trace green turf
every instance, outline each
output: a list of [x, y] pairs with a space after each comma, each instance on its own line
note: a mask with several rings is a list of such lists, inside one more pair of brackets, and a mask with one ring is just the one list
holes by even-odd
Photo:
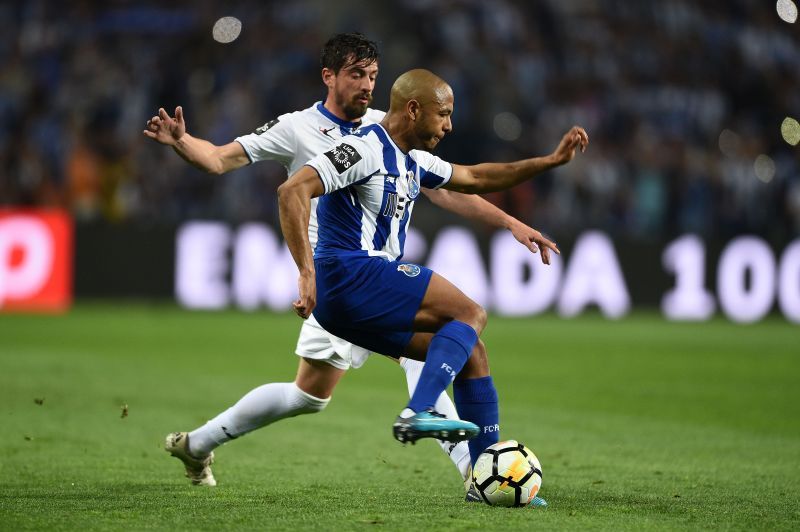
[[[721, 320], [698, 324], [670, 324], [655, 315], [639, 314], [615, 323], [593, 316], [564, 321], [551, 316], [514, 320], [492, 318], [485, 335], [500, 396], [503, 436], [521, 440], [534, 449], [543, 464], [548, 511], [502, 509], [463, 503], [463, 488], [455, 469], [432, 441], [404, 447], [391, 438], [390, 422], [405, 403], [405, 386], [400, 368], [380, 357], [344, 377], [327, 411], [279, 423], [218, 450], [215, 471], [220, 486], [210, 489], [188, 487], [179, 463], [160, 449], [167, 431], [192, 429], [262, 382], [292, 380], [297, 360], [292, 353], [300, 320], [290, 315], [226, 313], [187, 313], [170, 307], [81, 305], [65, 317], [0, 316], [0, 529], [314, 529], [320, 530], [542, 529], [799, 529], [800, 517], [800, 329], [777, 317], [751, 326], [737, 326]], [[127, 403], [129, 416], [121, 418], [122, 405]]]

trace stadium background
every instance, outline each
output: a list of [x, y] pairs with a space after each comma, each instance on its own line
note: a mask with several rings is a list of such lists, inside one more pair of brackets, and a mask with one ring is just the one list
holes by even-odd
[[[451, 0], [239, 2], [50, 1], [0, 1], [0, 412], [0, 529], [211, 529], [361, 530], [686, 529], [797, 530], [800, 526], [800, 372], [797, 325], [800, 320], [800, 205], [799, 132], [786, 117], [800, 118], [800, 39], [792, 1], [713, 1]], [[427, 67], [442, 75], [456, 89], [455, 130], [439, 147], [440, 156], [464, 163], [548, 153], [571, 124], [585, 125], [592, 144], [570, 164], [490, 200], [558, 239], [564, 257], [545, 271], [500, 233], [456, 219], [421, 201], [415, 211], [413, 253], [457, 280], [493, 312], [484, 335], [501, 401], [503, 436], [526, 442], [542, 460], [547, 512], [505, 512], [463, 503], [463, 487], [449, 462], [430, 441], [408, 448], [393, 442], [387, 427], [407, 397], [399, 368], [381, 356], [346, 376], [325, 412], [279, 423], [217, 450], [215, 490], [193, 490], [163, 451], [163, 434], [197, 426], [259, 384], [292, 379], [298, 318], [284, 310], [296, 284], [286, 253], [281, 251], [274, 190], [285, 177], [281, 166], [263, 162], [222, 177], [206, 176], [140, 133], [158, 107], [184, 106], [190, 132], [220, 144], [323, 97], [316, 54], [330, 33], [359, 29], [380, 42], [383, 53], [374, 106], [385, 109], [392, 79], [407, 68]], [[241, 37], [228, 45], [213, 41], [211, 27], [223, 15], [243, 21]], [[37, 273], [32, 258], [46, 256], [58, 270], [40, 291], [21, 289]], [[52, 255], [40, 246], [54, 236]], [[28, 313], [34, 307], [69, 312]]]
[[[780, 136], [784, 118], [800, 116], [800, 55], [795, 26], [781, 19], [772, 2], [494, 2], [409, 0], [389, 3], [301, 1], [292, 3], [240, 2], [223, 10], [214, 2], [163, 5], [137, 2], [9, 2], [0, 6], [3, 41], [0, 54], [0, 204], [4, 207], [56, 207], [68, 210], [76, 226], [75, 297], [176, 298], [176, 230], [192, 220], [218, 220], [234, 229], [252, 221], [278, 227], [275, 191], [285, 172], [278, 164], [257, 164], [220, 178], [204, 174], [141, 135], [142, 124], [160, 107], [184, 106], [190, 132], [222, 144], [285, 112], [301, 108], [324, 96], [319, 78], [318, 49], [336, 31], [361, 30], [380, 43], [383, 55], [374, 106], [386, 109], [389, 86], [398, 74], [412, 67], [428, 67], [449, 81], [457, 94], [453, 133], [439, 146], [438, 155], [459, 163], [515, 159], [551, 151], [564, 130], [575, 122], [589, 130], [593, 145], [572, 163], [507, 192], [486, 197], [513, 215], [555, 237], [567, 252], [586, 230], [598, 230], [613, 242], [633, 305], [658, 306], [676, 281], [663, 256], [672, 241], [693, 234], [704, 247], [698, 267], [704, 291], [717, 291], [719, 257], [729, 243], [742, 235], [756, 236], [768, 266], [745, 262], [733, 267], [737, 297], [747, 305], [749, 291], [770, 291], [768, 310], [782, 310], [791, 321], [800, 320], [800, 249], [781, 257], [800, 230], [800, 172], [798, 150]], [[455, 224], [469, 227], [483, 256], [483, 269], [491, 268], [490, 228], [470, 225], [421, 202], [414, 219], [428, 252], [442, 228]], [[230, 45], [211, 40], [211, 25], [223, 14], [244, 20], [242, 35]], [[468, 286], [464, 289], [496, 311], [491, 298]], [[771, 279], [759, 282], [762, 269], [771, 270]]]

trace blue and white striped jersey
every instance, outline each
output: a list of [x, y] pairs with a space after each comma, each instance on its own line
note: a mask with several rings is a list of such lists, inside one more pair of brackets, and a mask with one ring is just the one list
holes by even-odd
[[[253, 133], [236, 138], [235, 141], [241, 144], [251, 162], [266, 160], [273, 160], [282, 164], [290, 176], [316, 155], [330, 149], [332, 145], [345, 136], [357, 131], [357, 128], [380, 122], [385, 114], [383, 111], [368, 109], [360, 124], [342, 120], [328, 111], [320, 101], [304, 110], [284, 114], [260, 127]], [[317, 236], [316, 205], [316, 198], [312, 203], [309, 227], [309, 236], [312, 247], [316, 245]]]
[[321, 197], [317, 207], [319, 233], [314, 258], [319, 258], [354, 252], [383, 257], [389, 260], [398, 260], [402, 258], [407, 229], [414, 203], [420, 193], [420, 187], [438, 188], [447, 183], [453, 174], [451, 164], [425, 151], [413, 150], [406, 154], [399, 149], [382, 126], [376, 124], [360, 128], [356, 134], [344, 138], [327, 151], [311, 159], [307, 164], [317, 170], [325, 189], [325, 195]]

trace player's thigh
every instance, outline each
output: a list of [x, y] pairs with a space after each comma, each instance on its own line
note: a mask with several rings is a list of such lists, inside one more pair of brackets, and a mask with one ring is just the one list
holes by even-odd
[[414, 319], [414, 330], [421, 332], [435, 332], [448, 322], [455, 320], [461, 321], [471, 326], [480, 334], [485, 326], [487, 317], [484, 309], [472, 300], [453, 284], [440, 275], [433, 273], [424, 296]]
[[414, 333], [402, 352], [404, 357], [419, 361], [422, 361], [426, 360], [427, 353], [431, 340], [435, 334], [431, 333]]
[[336, 367], [324, 361], [304, 358], [300, 358], [297, 375], [294, 383], [303, 391], [313, 396], [321, 399], [325, 399], [331, 396], [341, 377], [345, 374], [345, 370]]

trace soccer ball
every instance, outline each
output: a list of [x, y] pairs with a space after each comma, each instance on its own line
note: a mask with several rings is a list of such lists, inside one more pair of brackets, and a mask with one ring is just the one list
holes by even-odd
[[515, 440], [507, 440], [495, 444], [489, 447], [480, 455], [473, 468], [472, 479], [475, 487], [485, 502], [490, 505], [508, 507], [515, 507], [526, 506], [536, 495], [541, 487], [542, 479], [542, 472], [540, 462], [530, 449]]

